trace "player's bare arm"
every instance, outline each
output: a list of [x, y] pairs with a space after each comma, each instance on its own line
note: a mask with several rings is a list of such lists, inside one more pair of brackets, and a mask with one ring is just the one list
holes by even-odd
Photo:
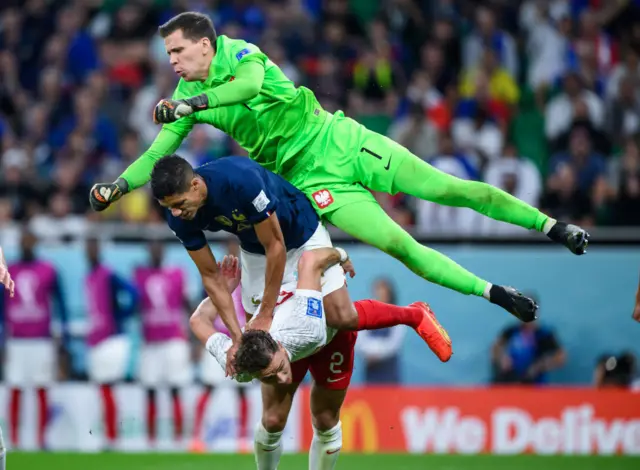
[[216, 261], [210, 248], [208, 245], [196, 251], [188, 251], [189, 255], [197, 267], [203, 282], [203, 286], [225, 325], [229, 330], [231, 339], [235, 342], [239, 341], [242, 335], [241, 329], [238, 322], [232, 298], [227, 286], [226, 282], [221, 272], [218, 268]]
[[10, 296], [13, 297], [15, 290], [15, 284], [9, 272], [7, 264], [1, 246], [0, 249], [0, 283], [4, 285], [9, 291]]
[[[198, 306], [190, 318], [190, 327], [195, 337], [205, 346], [207, 341], [216, 331], [213, 325], [218, 313], [210, 298], [206, 297]], [[225, 282], [227, 291], [231, 294], [236, 289], [240, 282], [240, 274], [241, 274], [239, 261], [237, 257], [230, 255], [226, 255], [222, 262], [218, 262], [218, 269]]]
[[283, 234], [276, 213], [273, 213], [265, 220], [253, 226], [259, 240], [265, 250], [266, 257], [265, 286], [259, 312], [246, 328], [250, 329], [260, 329], [268, 331], [272, 321], [274, 312], [283, 278], [286, 262], [286, 249]]
[[344, 249], [336, 247], [326, 247], [307, 251], [301, 256], [298, 266], [298, 282], [297, 287], [300, 289], [306, 289], [320, 291], [322, 290], [321, 281], [322, 274], [325, 270], [334, 265], [340, 263], [345, 271], [352, 277], [356, 276], [353, 265]]
[[[227, 375], [234, 375], [233, 358], [241, 340], [242, 332], [235, 313], [235, 309], [231, 295], [227, 288], [226, 283], [221, 273], [218, 269], [215, 258], [208, 245], [200, 249], [193, 251], [188, 251], [189, 255], [196, 265], [201, 275], [203, 286], [220, 317], [228, 330], [233, 343], [232, 347], [227, 351]], [[213, 329], [213, 321], [211, 323]]]

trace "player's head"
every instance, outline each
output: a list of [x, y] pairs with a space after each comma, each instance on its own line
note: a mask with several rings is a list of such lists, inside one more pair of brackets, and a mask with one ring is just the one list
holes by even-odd
[[86, 254], [89, 262], [93, 267], [99, 264], [100, 259], [99, 240], [95, 237], [91, 237], [86, 240]]
[[153, 240], [148, 245], [150, 261], [151, 266], [155, 268], [159, 268], [162, 264], [163, 259], [164, 255], [164, 244], [159, 240]]
[[206, 202], [207, 190], [205, 182], [196, 174], [190, 164], [184, 159], [176, 155], [171, 155], [161, 158], [155, 165], [151, 174], [151, 187], [154, 198], [164, 207], [170, 210], [172, 215], [189, 221], [194, 218], [199, 208]]
[[243, 333], [242, 339], [240, 345], [236, 353], [234, 362], [237, 374], [249, 374], [256, 377], [262, 382], [276, 384], [290, 384], [292, 380], [291, 364], [286, 350], [277, 342], [273, 338], [269, 333], [261, 330], [249, 330]]
[[215, 52], [217, 35], [211, 19], [202, 13], [192, 12], [185, 12], [173, 17], [158, 28], [159, 32], [164, 41], [166, 50], [169, 56], [173, 70], [186, 81], [203, 80], [207, 78], [211, 60]]
[[34, 250], [37, 240], [34, 234], [30, 230], [25, 229], [22, 233], [21, 240], [21, 253], [23, 261], [31, 261], [35, 259], [35, 255]]

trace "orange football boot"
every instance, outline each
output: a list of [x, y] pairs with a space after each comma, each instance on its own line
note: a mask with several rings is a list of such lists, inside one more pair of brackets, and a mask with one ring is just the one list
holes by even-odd
[[424, 311], [424, 317], [421, 322], [415, 330], [442, 362], [446, 362], [452, 357], [452, 342], [446, 330], [441, 326], [432, 310], [428, 304], [424, 302], [414, 302], [409, 306], [419, 308]]

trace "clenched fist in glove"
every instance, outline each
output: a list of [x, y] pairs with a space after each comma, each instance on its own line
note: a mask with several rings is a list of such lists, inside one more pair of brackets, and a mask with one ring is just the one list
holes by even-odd
[[95, 211], [102, 211], [109, 207], [111, 203], [116, 201], [121, 198], [124, 194], [128, 192], [128, 182], [122, 178], [118, 178], [114, 183], [96, 183], [91, 189], [89, 198], [91, 207]]
[[205, 93], [191, 98], [179, 100], [173, 100], [165, 99], [160, 101], [156, 106], [154, 110], [154, 121], [156, 124], [163, 123], [170, 123], [198, 111], [204, 110], [208, 108], [208, 99]]

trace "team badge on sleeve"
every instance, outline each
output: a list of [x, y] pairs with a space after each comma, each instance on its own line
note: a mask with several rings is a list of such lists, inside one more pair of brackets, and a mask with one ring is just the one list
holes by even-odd
[[322, 300], [314, 298], [309, 298], [307, 301], [307, 310], [306, 315], [318, 318], [322, 318]]
[[262, 189], [260, 192], [252, 202], [252, 203], [255, 208], [257, 212], [261, 212], [265, 210], [270, 202], [269, 198], [268, 198], [265, 193]]
[[251, 52], [248, 48], [244, 48], [246, 49], [243, 49], [236, 54], [236, 58], [238, 61], [242, 59], [242, 57], [243, 57]]

